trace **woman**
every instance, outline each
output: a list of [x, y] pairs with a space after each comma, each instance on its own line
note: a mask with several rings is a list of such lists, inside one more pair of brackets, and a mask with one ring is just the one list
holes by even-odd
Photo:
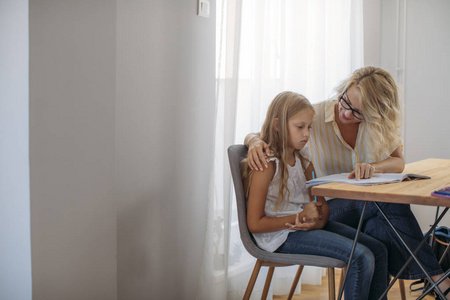
[[[399, 131], [401, 114], [396, 83], [390, 74], [383, 69], [372, 67], [365, 67], [357, 70], [337, 88], [337, 99], [325, 101], [315, 105], [317, 116], [314, 122], [309, 144], [312, 160], [317, 170], [317, 177], [350, 171], [350, 178], [370, 178], [375, 173], [394, 173], [403, 171], [405, 163], [402, 151], [402, 142]], [[399, 241], [374, 204], [369, 202], [363, 225], [363, 232], [383, 242], [388, 250], [390, 274], [397, 274], [410, 255]], [[404, 204], [380, 203], [381, 207], [402, 235], [409, 246], [413, 249], [422, 241], [422, 232], [409, 206]], [[356, 228], [364, 202], [345, 199], [332, 199], [328, 201], [330, 212], [329, 220], [336, 221]], [[267, 144], [262, 141], [257, 134], [248, 134], [244, 142], [249, 148], [248, 158], [250, 169], [261, 170], [267, 166], [264, 159], [264, 153], [268, 154]], [[426, 244], [418, 253], [419, 258], [435, 281], [442, 277], [443, 272], [430, 247]], [[411, 262], [399, 277], [405, 279], [414, 279], [423, 278], [424, 274], [415, 262]], [[447, 295], [450, 291], [450, 280], [446, 279], [438, 286]]]

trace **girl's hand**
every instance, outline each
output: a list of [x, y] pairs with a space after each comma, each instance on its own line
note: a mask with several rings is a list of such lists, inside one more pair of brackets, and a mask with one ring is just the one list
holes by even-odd
[[300, 214], [297, 214], [296, 217], [295, 224], [286, 223], [286, 224], [290, 229], [307, 231], [315, 229], [323, 228], [319, 225], [319, 223], [317, 219], [311, 219], [304, 217], [300, 217]]
[[357, 163], [354, 168], [354, 171], [351, 172], [348, 177], [350, 179], [355, 178], [356, 180], [365, 179], [371, 178], [374, 175], [375, 171], [375, 167], [372, 165], [368, 163]]
[[253, 170], [259, 171], [257, 170], [263, 171], [263, 165], [266, 169], [268, 167], [267, 160], [266, 162], [265, 153], [268, 157], [269, 156], [271, 155], [269, 147], [265, 142], [257, 137], [253, 137], [249, 145], [249, 148], [247, 156], [249, 167]]
[[323, 203], [321, 202], [311, 202], [307, 204], [302, 213], [306, 219], [314, 220], [315, 219], [320, 220], [323, 218], [322, 207]]
[[310, 230], [323, 228], [327, 222], [323, 220], [322, 205], [324, 204], [320, 202], [310, 202], [305, 208], [302, 212], [296, 215], [295, 224], [286, 223], [286, 224], [290, 229], [307, 231]]

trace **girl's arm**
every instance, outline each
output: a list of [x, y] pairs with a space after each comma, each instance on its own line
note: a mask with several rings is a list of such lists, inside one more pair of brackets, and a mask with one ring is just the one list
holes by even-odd
[[[328, 221], [329, 217], [329, 207], [324, 197], [318, 197], [314, 198], [311, 194], [311, 188], [308, 188], [308, 193], [311, 201], [298, 216], [295, 221], [295, 223], [288, 224], [291, 229], [302, 230], [308, 231], [306, 230], [320, 229], [324, 227]], [[313, 164], [311, 162], [305, 172], [306, 181], [312, 179], [312, 173], [314, 170]], [[314, 200], [317, 199], [317, 202]]]
[[401, 147], [398, 147], [391, 155], [390, 157], [386, 159], [379, 162], [371, 163], [359, 163], [355, 165], [354, 170], [350, 174], [348, 178], [356, 178], [356, 180], [363, 178], [371, 178], [374, 173], [400, 173], [404, 170], [405, 162]]
[[262, 139], [260, 139], [259, 133], [250, 133], [245, 137], [244, 144], [249, 148], [247, 156], [248, 160], [249, 166], [252, 170], [258, 171], [262, 171], [269, 166], [268, 165], [265, 159], [264, 152], [267, 156], [271, 155], [269, 147]]
[[286, 224], [295, 222], [296, 215], [281, 217], [269, 217], [265, 216], [265, 204], [268, 191], [269, 185], [275, 174], [276, 169], [275, 162], [268, 162], [268, 168], [260, 172], [254, 172], [251, 179], [248, 202], [247, 213], [247, 222], [249, 230], [253, 233], [271, 232], [289, 228]]

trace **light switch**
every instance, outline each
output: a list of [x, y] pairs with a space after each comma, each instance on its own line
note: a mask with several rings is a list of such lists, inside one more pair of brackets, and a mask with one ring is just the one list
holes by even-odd
[[209, 18], [210, 14], [210, 4], [209, 0], [198, 0], [198, 16]]

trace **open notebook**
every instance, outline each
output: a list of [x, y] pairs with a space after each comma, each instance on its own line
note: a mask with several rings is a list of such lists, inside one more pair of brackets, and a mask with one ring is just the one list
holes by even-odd
[[349, 173], [340, 173], [317, 178], [307, 181], [307, 187], [313, 186], [326, 183], [335, 182], [345, 183], [359, 185], [377, 185], [382, 184], [399, 182], [409, 180], [426, 179], [430, 179], [431, 177], [423, 175], [416, 174], [394, 173], [375, 173], [372, 178], [366, 179], [361, 179], [358, 181], [355, 179], [348, 179]]

